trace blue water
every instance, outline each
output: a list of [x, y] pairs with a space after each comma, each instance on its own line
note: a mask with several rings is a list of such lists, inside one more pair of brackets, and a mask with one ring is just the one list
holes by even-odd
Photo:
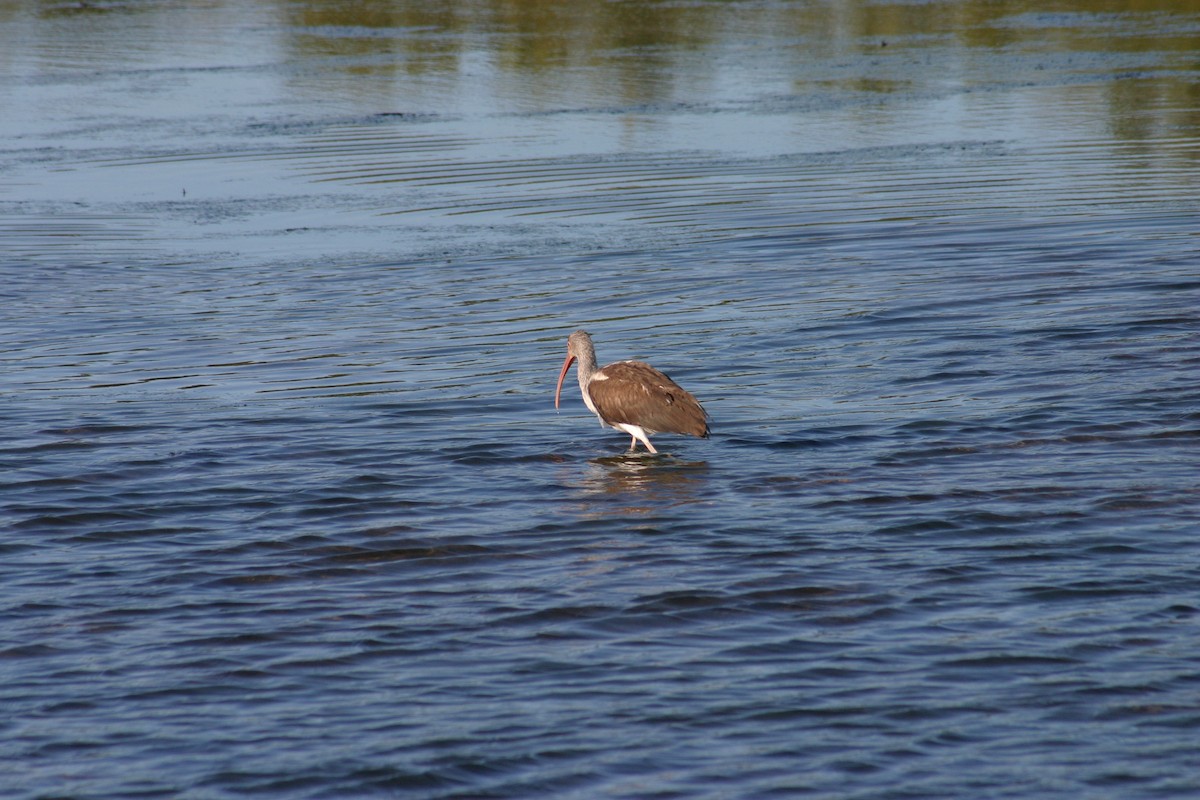
[[[715, 14], [715, 39], [591, 44], [598, 56], [551, 78], [536, 61], [505, 61], [524, 41], [557, 42], [557, 23], [518, 34], [494, 19], [414, 28], [412, 19], [344, 21], [336, 4], [309, 3], [299, 18], [272, 4], [28, 9], [3, 3], [8, 74], [0, 184], [0, 792], [8, 797], [479, 797], [1178, 798], [1199, 791], [1193, 732], [1200, 723], [1200, 261], [1196, 240], [1198, 135], [1185, 56], [1200, 21], [1190, 14], [1009, 11], [977, 23], [913, 17], [832, 37], [781, 24], [815, 11], [797, 6], [670, 6], [695, 25]], [[644, 357], [696, 394], [713, 416], [711, 441], [658, 435], [659, 457], [626, 455], [627, 435], [601, 428], [573, 389], [555, 413], [552, 394], [568, 333], [590, 329], [601, 361]], [[395, 54], [424, 65], [393, 81]]]

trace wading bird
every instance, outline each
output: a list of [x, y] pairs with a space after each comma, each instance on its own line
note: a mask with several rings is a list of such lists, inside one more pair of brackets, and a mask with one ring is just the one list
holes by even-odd
[[569, 335], [566, 356], [556, 385], [555, 406], [559, 407], [562, 384], [572, 362], [577, 361], [577, 374], [582, 396], [586, 405], [599, 419], [601, 423], [631, 435], [630, 451], [636, 451], [638, 441], [642, 442], [650, 453], [658, 452], [648, 439], [650, 434], [665, 432], [708, 438], [709, 432], [706, 413], [696, 398], [663, 373], [644, 362], [631, 360], [615, 362], [598, 369], [592, 337], [582, 329]]

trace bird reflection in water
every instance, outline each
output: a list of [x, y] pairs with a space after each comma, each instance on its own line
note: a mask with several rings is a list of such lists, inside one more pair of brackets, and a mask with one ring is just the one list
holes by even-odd
[[[705, 461], [678, 461], [670, 457], [664, 458], [628, 454], [590, 459], [584, 472], [573, 481], [587, 498], [585, 513], [590, 516], [608, 516], [614, 514], [646, 515], [670, 507], [700, 502], [709, 499], [704, 490], [710, 465]], [[616, 505], [594, 503], [598, 498], [607, 498], [618, 501]]]

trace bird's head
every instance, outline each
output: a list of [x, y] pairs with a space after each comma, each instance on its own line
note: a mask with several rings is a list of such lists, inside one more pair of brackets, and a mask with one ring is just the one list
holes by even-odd
[[561, 388], [566, 375], [572, 363], [577, 359], [585, 356], [585, 354], [591, 353], [591, 359], [594, 360], [594, 350], [590, 336], [585, 330], [577, 330], [569, 336], [567, 344], [567, 355], [562, 365], [555, 392], [555, 408], [559, 408]]

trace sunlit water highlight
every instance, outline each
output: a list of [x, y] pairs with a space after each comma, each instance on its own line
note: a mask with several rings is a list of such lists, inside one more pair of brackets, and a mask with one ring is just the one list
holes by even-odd
[[[372, 4], [0, 5], [5, 147], [0, 156], [0, 527], [0, 788], [13, 797], [948, 797], [1182, 797], [1199, 790], [1191, 732], [1200, 721], [1197, 613], [1200, 290], [1196, 230], [1195, 14], [959, 5], [852, 5], [842, 17], [799, 5], [604, 4], [584, 23], [504, 17], [506, 5], [411, 6], [399, 18]], [[698, 395], [713, 415], [712, 441], [658, 437], [662, 458], [625, 456], [626, 436], [599, 427], [575, 394], [555, 414], [551, 396], [567, 333], [583, 325], [593, 332], [601, 361], [645, 357]]]

